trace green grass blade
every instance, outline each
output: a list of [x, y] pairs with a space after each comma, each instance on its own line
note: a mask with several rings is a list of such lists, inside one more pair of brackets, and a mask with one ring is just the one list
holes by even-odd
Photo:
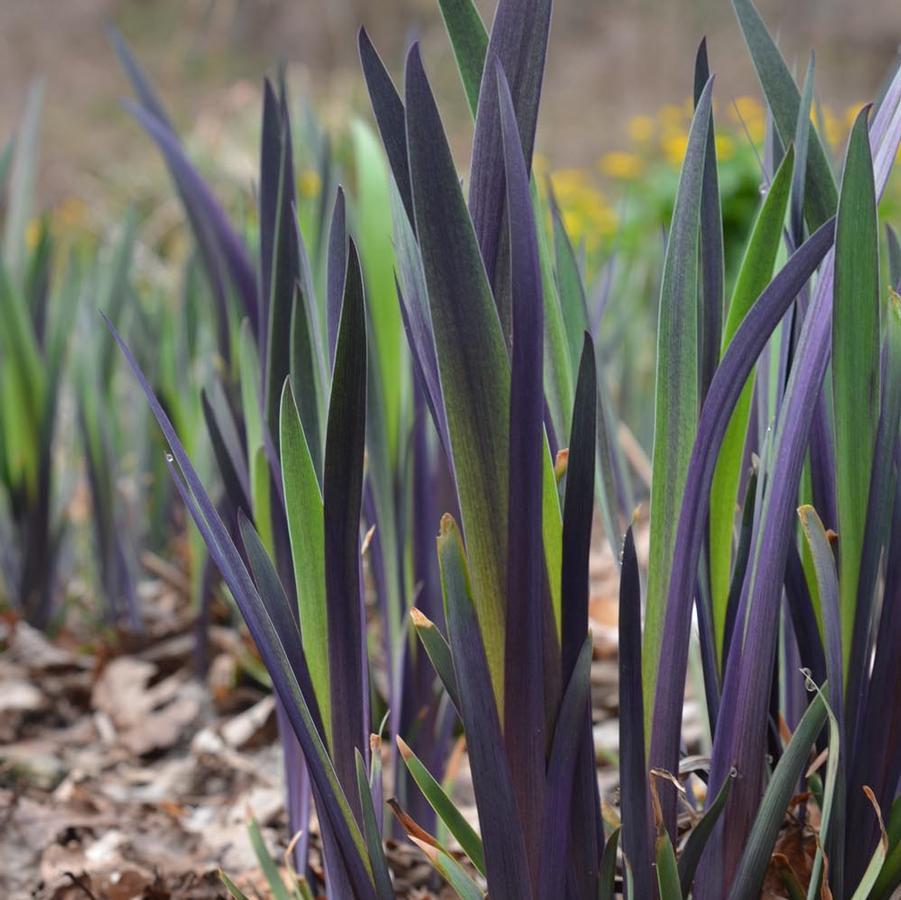
[[[801, 102], [801, 96], [788, 68], [760, 15], [751, 0], [733, 0], [733, 5], [759, 79], [767, 99], [777, 131], [784, 147], [788, 146], [794, 138]], [[817, 131], [811, 127], [809, 134], [805, 199], [805, 216], [811, 233], [834, 214], [837, 204], [837, 192], [835, 180], [829, 164], [827, 155]]]
[[459, 714], [461, 709], [460, 701], [450, 648], [446, 640], [436, 625], [417, 609], [413, 607], [410, 612], [411, 621], [442, 684]]
[[842, 630], [842, 655], [846, 667], [850, 656], [871, 469], [879, 414], [879, 283], [878, 228], [873, 169], [867, 125], [868, 108], [859, 114], [851, 133], [842, 180], [836, 228], [832, 344], [832, 376], [835, 442], [836, 490], [840, 556], [839, 575], [840, 611]]
[[398, 450], [401, 410], [409, 390], [407, 375], [406, 349], [394, 278], [395, 262], [392, 237], [391, 208], [387, 171], [383, 150], [370, 128], [359, 119], [352, 124], [352, 135], [356, 173], [355, 209], [358, 241], [366, 288], [367, 307], [372, 330], [370, 345], [376, 352], [375, 364], [380, 377], [384, 424], [389, 458], [394, 459]]
[[425, 75], [417, 46], [409, 53], [406, 70], [407, 131], [416, 223], [422, 254], [464, 532], [478, 618], [501, 718], [503, 714], [503, 690], [506, 568], [510, 369], [504, 338], [474, 230], [432, 92]]
[[438, 0], [441, 13], [451, 44], [471, 113], [474, 119], [477, 112], [479, 93], [489, 37], [477, 7], [473, 0]]
[[748, 837], [740, 863], [733, 880], [728, 900], [756, 900], [787, 808], [799, 780], [803, 773], [810, 749], [820, 732], [827, 716], [826, 703], [819, 693], [804, 714], [789, 744], [775, 769], [762, 799], [757, 816]]
[[568, 435], [570, 431], [570, 421], [574, 395], [574, 372], [570, 357], [560, 299], [554, 272], [554, 266], [547, 231], [544, 225], [547, 219], [547, 209], [539, 193], [534, 175], [530, 183], [536, 226], [544, 305], [545, 373], [545, 392], [555, 430], [558, 435]]
[[679, 855], [678, 866], [681, 888], [686, 897], [690, 892], [696, 869], [702, 854], [724, 807], [737, 773], [733, 772], [724, 782], [713, 802], [707, 809], [704, 815], [690, 833]]
[[42, 80], [32, 85], [29, 91], [25, 109], [15, 141], [9, 190], [7, 198], [3, 244], [4, 261], [14, 284], [20, 287], [24, 286], [27, 258], [26, 232], [33, 210], [38, 161], [39, 128], [43, 105], [44, 85]]
[[372, 790], [367, 775], [365, 763], [359, 750], [355, 747], [355, 756], [357, 785], [362, 813], [362, 825], [377, 895], [380, 900], [394, 900], [394, 893], [385, 857], [381, 835], [373, 802]]
[[675, 851], [668, 835], [665, 830], [658, 836], [656, 843], [656, 869], [660, 900], [682, 900], [683, 896], [679, 878], [679, 874]]
[[420, 790], [441, 820], [459, 844], [477, 870], [482, 874], [486, 874], [483, 845], [480, 837], [458, 810], [451, 799], [408, 745], [398, 735], [397, 744], [404, 763]]
[[[722, 660], [723, 640], [730, 581], [735, 514], [753, 391], [753, 375], [746, 384], [730, 420], [719, 455], [711, 488], [709, 553], [714, 630], [718, 660]], [[789, 199], [793, 170], [793, 150], [789, 148], [775, 176], [754, 223], [733, 291], [724, 328], [721, 357], [725, 352], [745, 316], [772, 277], [782, 237], [782, 231]]]
[[880, 839], [860, 882], [850, 900], [867, 900], [875, 894], [872, 889], [876, 884], [885, 863], [888, 851], [888, 840], [880, 811], [870, 788], [864, 786], [864, 790], [874, 807], [875, 813], [879, 817], [880, 833]]
[[312, 458], [289, 383], [285, 382], [282, 393], [280, 419], [280, 444], [282, 476], [285, 496], [286, 512], [297, 591], [302, 640], [312, 683], [328, 744], [332, 741], [327, 615], [324, 562], [324, 514], [323, 501]]
[[616, 828], [608, 837], [601, 860], [598, 881], [599, 887], [598, 900], [616, 900], [615, 884], [617, 861], [617, 851], [620, 834], [620, 828]]
[[411, 840], [419, 847], [432, 865], [447, 882], [461, 900], [484, 900], [485, 895], [479, 887], [456, 860], [441, 848], [411, 836]]
[[220, 869], [218, 874], [223, 884], [231, 897], [235, 900], [249, 900], [246, 894], [243, 893], [224, 871]]
[[291, 900], [290, 895], [283, 881], [277, 866], [266, 846], [258, 823], [255, 818], [251, 817], [248, 823], [248, 831], [255, 855], [259, 863], [270, 889], [273, 900]]
[[650, 503], [650, 556], [642, 666], [646, 741], [650, 739], [654, 697], [667, 594], [678, 520], [688, 463], [694, 441], [698, 409], [697, 309], [698, 293], [698, 252], [701, 198], [704, 164], [711, 105], [712, 80], [699, 98], [690, 131], [667, 244], [660, 297], [658, 329], [652, 488]]

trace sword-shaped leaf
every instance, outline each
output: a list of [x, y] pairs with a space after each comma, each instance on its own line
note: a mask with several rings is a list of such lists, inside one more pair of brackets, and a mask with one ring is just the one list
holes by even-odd
[[477, 7], [473, 0], [438, 0], [441, 13], [452, 47], [460, 76], [473, 118], [476, 117], [481, 83], [489, 40], [488, 34], [483, 23]]
[[[550, 24], [551, 0], [499, 0], [491, 30], [478, 102], [470, 173], [469, 208], [489, 281], [496, 289], [507, 282], [505, 247], [504, 216], [504, 171], [500, 111], [491, 60], [498, 62], [508, 78], [526, 167], [530, 172]], [[509, 336], [511, 315], [507, 291], [501, 287], [496, 298], [504, 334]]]
[[484, 852], [481, 838], [464, 817], [439, 783], [406, 743], [398, 736], [396, 740], [403, 761], [417, 785], [449, 832], [455, 838], [474, 866], [481, 874], [486, 875]]
[[673, 558], [677, 524], [689, 458], [696, 431], [698, 412], [697, 300], [699, 224], [705, 159], [712, 98], [712, 80], [706, 84], [696, 107], [690, 131], [667, 244], [659, 304], [652, 487], [650, 503], [650, 549], [642, 662], [646, 731], [649, 735], [666, 607], [667, 590]]
[[839, 534], [839, 579], [843, 659], [850, 659], [872, 463], [879, 417], [879, 280], [878, 235], [874, 174], [867, 125], [869, 108], [864, 108], [857, 117], [850, 136], [841, 187], [836, 227], [832, 343], [832, 379], [835, 438], [836, 490]]
[[497, 65], [495, 76], [499, 95], [510, 246], [513, 338], [509, 417], [507, 583], [506, 612], [504, 734], [513, 783], [532, 869], [533, 884], [537, 883], [542, 813], [544, 805], [545, 733], [544, 666], [545, 576], [542, 530], [544, 427], [543, 355], [543, 303], [539, 262], [528, 175], [523, 157], [509, 86], [501, 68]]
[[406, 71], [407, 129], [416, 224], [420, 244], [463, 526], [479, 620], [496, 695], [502, 708], [506, 561], [510, 374], [505, 344], [481, 256], [436, 105], [423, 68], [418, 47], [415, 43], [408, 56]]
[[[710, 492], [710, 564], [714, 627], [718, 659], [722, 662], [726, 605], [729, 593], [735, 512], [753, 393], [753, 379], [749, 379], [742, 391], [724, 438]], [[721, 356], [725, 353], [748, 311], [772, 278], [780, 243], [790, 191], [794, 157], [793, 150], [789, 148], [772, 182], [755, 221], [736, 280], [724, 329]]]
[[[794, 139], [801, 101], [800, 94], [788, 68], [757, 10], [751, 0], [733, 0], [733, 5], [759, 79], [773, 117], [773, 121], [783, 145], [787, 147]], [[817, 131], [811, 128], [806, 168], [805, 213], [810, 230], [814, 231], [835, 213], [838, 198], [835, 179], [831, 170], [826, 153]]]
[[345, 791], [359, 814], [354, 755], [354, 748], [367, 753], [368, 724], [365, 720], [368, 694], [368, 678], [363, 669], [363, 603], [360, 586], [360, 521], [365, 443], [367, 350], [363, 281], [355, 244], [350, 241], [348, 267], [329, 406], [323, 483], [325, 581], [328, 634], [329, 683], [331, 700], [332, 752], [338, 774]]
[[773, 774], [762, 800], [753, 826], [748, 837], [739, 867], [731, 883], [729, 900], [752, 900], [757, 897], [791, 798], [804, 771], [811, 747], [818, 736], [827, 717], [826, 705], [822, 695], [818, 694], [803, 716]]
[[473, 593], [459, 532], [452, 516], [444, 515], [437, 543], [447, 623], [460, 699], [484, 848], [489, 892], [495, 900], [527, 900], [532, 897], [525, 842], [517, 808], [486, 656], [473, 602]]
[[327, 612], [325, 581], [325, 558], [323, 502], [316, 471], [291, 390], [290, 381], [286, 380], [282, 393], [280, 423], [280, 456], [286, 514], [297, 593], [301, 635], [313, 687], [322, 715], [327, 744], [332, 745]]

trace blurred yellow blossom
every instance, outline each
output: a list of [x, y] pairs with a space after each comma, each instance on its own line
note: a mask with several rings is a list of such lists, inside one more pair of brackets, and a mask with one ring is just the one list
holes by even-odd
[[687, 133], [683, 132], [678, 132], [665, 137], [662, 143], [662, 149], [667, 161], [676, 166], [680, 165], [683, 161], [687, 147], [688, 139]]
[[603, 174], [616, 179], [630, 180], [638, 178], [644, 170], [644, 161], [637, 155], [633, 153], [615, 151], [604, 154], [599, 161], [598, 165]]
[[840, 120], [829, 106], [821, 106], [820, 111], [825, 137], [828, 143], [833, 146], [838, 146], [843, 140], [845, 135], [845, 131]]
[[716, 135], [715, 144], [717, 159], [720, 161], [726, 161], [733, 157], [735, 152], [735, 145], [733, 139], [728, 135], [720, 133]]
[[652, 117], [645, 115], [639, 115], [631, 118], [628, 123], [628, 132], [630, 137], [633, 141], [641, 143], [650, 140], [654, 133], [655, 129], [655, 123]]
[[297, 180], [297, 186], [298, 192], [302, 197], [309, 198], [317, 196], [321, 188], [321, 180], [319, 175], [314, 169], [305, 169], [299, 176]]
[[32, 218], [27, 224], [25, 230], [25, 240], [26, 246], [29, 250], [33, 250], [37, 245], [41, 235], [42, 229], [42, 221], [38, 218]]
[[666, 127], [672, 128], [684, 126], [687, 122], [690, 116], [690, 112], [687, 112], [684, 105], [667, 104], [660, 108], [658, 115], [660, 122]]

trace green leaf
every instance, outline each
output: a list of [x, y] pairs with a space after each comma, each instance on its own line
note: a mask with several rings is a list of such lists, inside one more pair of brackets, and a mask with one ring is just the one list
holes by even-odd
[[560, 301], [568, 344], [570, 370], [577, 368], [581, 354], [584, 334], [588, 326], [587, 306], [582, 278], [573, 246], [565, 229], [559, 209], [554, 204], [553, 211], [554, 244], [556, 267], [556, 275]]
[[290, 384], [287, 380], [282, 390], [280, 420], [280, 451], [286, 513], [297, 592], [302, 641], [312, 683], [323, 722], [327, 743], [332, 741], [327, 615], [324, 562], [324, 514], [323, 501], [311, 454], [294, 400]]
[[729, 900], [756, 900], [789, 803], [805, 767], [811, 747], [819, 734], [827, 716], [826, 703], [819, 692], [803, 715], [784, 753], [777, 764], [763, 797], [755, 820], [745, 845], [745, 849], [732, 883]]
[[832, 343], [832, 377], [835, 441], [836, 493], [839, 536], [839, 585], [844, 667], [850, 658], [863, 541], [866, 522], [870, 475], [879, 415], [879, 274], [877, 213], [873, 169], [865, 108], [858, 116], [851, 133], [842, 180], [836, 227]]
[[544, 306], [545, 371], [545, 391], [555, 431], [559, 435], [568, 435], [570, 431], [570, 421], [574, 395], [574, 377], [559, 294], [554, 273], [554, 267], [547, 232], [544, 224], [547, 219], [547, 211], [533, 175], [530, 184], [536, 224]]
[[[745, 386], [729, 422], [717, 462], [711, 489], [710, 504], [709, 552], [714, 630], [718, 660], [721, 661], [730, 583], [735, 514], [753, 393], [753, 374]], [[757, 298], [771, 280], [780, 246], [792, 180], [794, 157], [793, 149], [789, 147], [756, 218], [736, 280], [724, 328], [721, 353], [722, 357], [740, 325]]]
[[362, 825], [377, 895], [380, 900], [392, 900], [395, 896], [387, 866], [381, 836], [373, 803], [372, 790], [367, 775], [365, 763], [359, 750], [355, 748], [356, 776], [362, 814]]
[[372, 332], [369, 344], [375, 351], [375, 363], [380, 379], [385, 434], [389, 459], [396, 458], [400, 438], [400, 420], [402, 405], [408, 397], [409, 387], [407, 375], [406, 348], [394, 278], [395, 262], [392, 237], [391, 206], [386, 165], [383, 150], [369, 127], [359, 119], [352, 124], [352, 134], [356, 176], [355, 208], [359, 247], [366, 288], [367, 309]]
[[40, 80], [33, 84], [29, 91], [24, 112], [15, 142], [10, 185], [6, 204], [5, 227], [3, 242], [4, 261], [12, 281], [19, 289], [24, 286], [27, 256], [26, 233], [28, 224], [33, 214], [33, 210], [38, 161], [39, 130], [43, 104], [44, 82]]
[[655, 420], [650, 508], [650, 548], [644, 641], [642, 651], [642, 669], [646, 741], [650, 739], [654, 700], [667, 593], [678, 521], [688, 463], [694, 441], [698, 411], [698, 384], [697, 327], [699, 223], [704, 164], [711, 105], [712, 81], [709, 81], [698, 101], [690, 131], [666, 249], [659, 307], [655, 404]]
[[452, 47], [471, 113], [474, 119], [477, 111], [480, 87], [488, 45], [489, 37], [478, 10], [473, 0], [438, 0], [441, 13]]
[[484, 900], [484, 893], [457, 861], [440, 847], [435, 846], [415, 837], [411, 836], [411, 841], [418, 846], [432, 865], [445, 879], [461, 900]]
[[881, 813], [872, 791], [869, 787], [864, 786], [864, 790], [873, 806], [879, 820], [880, 832], [880, 839], [861, 880], [853, 894], [851, 900], [867, 900], [876, 892], [871, 892], [879, 877], [888, 853], [888, 841]]
[[442, 684], [459, 714], [461, 709], [459, 696], [450, 648], [437, 626], [415, 607], [410, 610], [411, 621]]
[[656, 846], [656, 862], [657, 878], [660, 895], [660, 900], [682, 900], [683, 895], [681, 889], [675, 851], [668, 835], [665, 830], [657, 837]]
[[250, 900], [237, 886], [229, 877], [225, 872], [220, 869], [218, 874], [219, 874], [220, 879], [232, 898], [235, 900]]
[[408, 57], [406, 73], [407, 131], [417, 233], [420, 241], [441, 381], [476, 610], [501, 717], [503, 713], [503, 696], [506, 566], [510, 368], [500, 322], [472, 224], [435, 101], [423, 70], [418, 48], [414, 45]]
[[[794, 139], [801, 101], [800, 93], [780, 52], [751, 0], [733, 0], [733, 4], [756, 70], [771, 110], [776, 128], [783, 146], [787, 147]], [[817, 130], [810, 128], [805, 197], [805, 216], [811, 232], [827, 221], [835, 212], [837, 201], [836, 183]]]
[[290, 895], [282, 879], [277, 866], [266, 846], [258, 823], [255, 818], [251, 817], [248, 823], [248, 831], [255, 855], [258, 861], [269, 886], [273, 900], [291, 900]]
[[598, 879], [599, 889], [598, 900], [615, 900], [615, 884], [617, 860], [617, 851], [621, 828], [616, 828], [608, 837], [601, 860]]
[[737, 773], [733, 770], [724, 781], [712, 804], [708, 808], [704, 815], [691, 831], [679, 855], [678, 866], [681, 887], [683, 894], [687, 896], [691, 890], [696, 869], [708, 840], [724, 808]]
[[398, 735], [396, 739], [398, 748], [405, 765], [419, 788], [438, 816], [459, 844], [477, 870], [482, 874], [486, 874], [483, 845], [480, 836], [469, 824], [443, 789], [408, 745]]

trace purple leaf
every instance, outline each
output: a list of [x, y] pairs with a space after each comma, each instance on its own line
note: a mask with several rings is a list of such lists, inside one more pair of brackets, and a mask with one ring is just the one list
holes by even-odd
[[404, 104], [386, 68], [364, 28], [360, 28], [358, 35], [358, 48], [365, 80], [379, 131], [394, 178], [410, 223], [414, 224], [414, 214], [409, 167]]
[[360, 811], [356, 782], [354, 747], [368, 757], [368, 730], [365, 714], [368, 681], [361, 656], [363, 607], [360, 586], [360, 526], [365, 438], [367, 350], [362, 274], [355, 244], [350, 240], [348, 264], [329, 407], [323, 481], [325, 560], [333, 757], [340, 781], [359, 819]]
[[176, 184], [196, 239], [219, 306], [220, 352], [228, 353], [227, 326], [227, 294], [233, 288], [256, 335], [259, 331], [259, 315], [256, 276], [245, 244], [232, 227], [219, 203], [186, 155], [177, 137], [168, 126], [142, 107], [128, 100], [123, 103], [157, 144], [165, 159], [171, 175]]
[[545, 725], [543, 659], [544, 627], [544, 554], [542, 534], [542, 469], [544, 448], [543, 333], [543, 303], [537, 244], [529, 184], [509, 88], [500, 66], [496, 68], [496, 87], [499, 98], [505, 172], [510, 251], [513, 327], [510, 403], [508, 550], [506, 614], [504, 735], [513, 784], [531, 865], [533, 885], [537, 885], [544, 801]]
[[583, 746], [585, 716], [590, 714], [590, 671], [592, 651], [591, 637], [587, 634], [577, 657], [560, 708], [548, 762], [547, 787], [543, 817], [543, 838], [540, 855], [540, 884], [538, 897], [552, 897], [558, 894], [568, 875], [568, 844], [575, 829], [591, 823], [582, 821], [572, 822], [572, 816], [578, 759]]
[[623, 812], [621, 843], [632, 873], [635, 898], [654, 897], [653, 855], [648, 817], [645, 812], [648, 808], [648, 767], [645, 761], [645, 750], [641, 652], [641, 584], [631, 525], [627, 530], [623, 547], [619, 599], [619, 744], [621, 808]]
[[[478, 102], [470, 174], [469, 207], [489, 281], [495, 288], [497, 279], [506, 280], [508, 273], [499, 269], [499, 254], [503, 239], [504, 191], [504, 166], [501, 133], [500, 107], [494, 80], [494, 68], [498, 62], [508, 78], [527, 172], [530, 171], [550, 24], [551, 0], [499, 0], [492, 26]], [[499, 300], [499, 313], [505, 334], [509, 335], [511, 311]]]
[[486, 861], [488, 889], [493, 900], [529, 900], [533, 897], [528, 875], [529, 869], [521, 823], [519, 818], [485, 651], [473, 603], [471, 586], [459, 531], [452, 517], [444, 515], [437, 543], [449, 637], [459, 694]]
[[[713, 111], [711, 107], [709, 116], [701, 198], [700, 220], [701, 292], [700, 296], [698, 353], [699, 357], [699, 401], [703, 401], [719, 360], [722, 335], [724, 294], [724, 257], [722, 216], [717, 171]], [[694, 79], [694, 101], [696, 106], [710, 77], [705, 37], [701, 42], [696, 55]]]
[[345, 211], [345, 197], [343, 188], [338, 186], [329, 233], [327, 270], [326, 299], [329, 351], [329, 367], [333, 369], [341, 309], [345, 286], [348, 253], [347, 246], [348, 242]]
[[[834, 221], [829, 220], [789, 260], [750, 309], [730, 344], [715, 374], [703, 406], [687, 472], [675, 543], [664, 629], [667, 638], [662, 644], [659, 670], [668, 674], [657, 681], [649, 765], [669, 771], [677, 771], [691, 615], [697, 569], [705, 533], [704, 525], [709, 505], [709, 491], [718, 454], [730, 417], [746, 381], [764, 346], [801, 288], [811, 276], [831, 245], [834, 233]], [[661, 784], [661, 797], [669, 824], [674, 824], [675, 797], [672, 790]]]

